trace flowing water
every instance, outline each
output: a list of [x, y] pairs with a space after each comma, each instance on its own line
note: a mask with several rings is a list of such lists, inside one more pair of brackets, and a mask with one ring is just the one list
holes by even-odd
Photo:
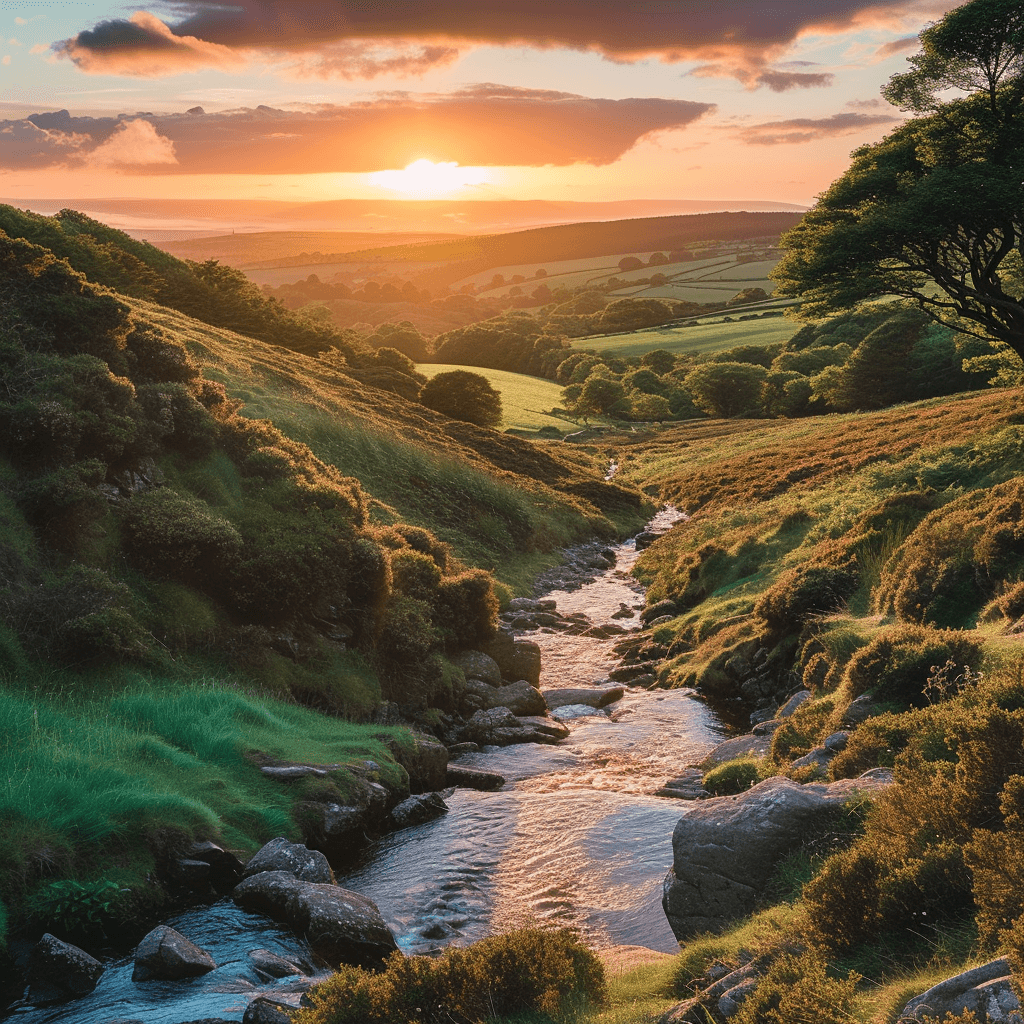
[[[660, 906], [661, 883], [672, 860], [671, 833], [686, 804], [652, 795], [662, 784], [721, 740], [724, 730], [711, 711], [686, 691], [632, 691], [603, 711], [572, 714], [570, 737], [556, 746], [519, 745], [461, 756], [459, 765], [497, 771], [509, 781], [499, 793], [458, 789], [446, 797], [450, 811], [442, 818], [380, 839], [367, 850], [361, 865], [338, 882], [376, 902], [402, 948], [411, 953], [427, 952], [449, 943], [473, 941], [508, 926], [539, 921], [577, 926], [594, 945], [641, 945], [669, 952], [678, 948]], [[133, 983], [130, 958], [109, 964], [94, 994], [76, 1002], [46, 1009], [16, 1008], [10, 1018], [23, 1024], [169, 1024], [211, 1017], [240, 1020], [247, 1002], [259, 994], [289, 996], [289, 978], [268, 989], [254, 972], [245, 954], [262, 947], [294, 961], [310, 960], [308, 947], [284, 928], [223, 902], [171, 918], [167, 923], [207, 950], [218, 963], [217, 971], [192, 981]], [[639, 619], [612, 619], [622, 605], [639, 610], [643, 591], [628, 573], [638, 556], [632, 540], [615, 548], [616, 565], [577, 589], [550, 592], [563, 616], [583, 611], [594, 624], [618, 623], [638, 629]], [[611, 641], [552, 632], [526, 634], [543, 648], [542, 688], [602, 685], [617, 662]], [[668, 528], [680, 515], [667, 509], [648, 527], [657, 532]]]

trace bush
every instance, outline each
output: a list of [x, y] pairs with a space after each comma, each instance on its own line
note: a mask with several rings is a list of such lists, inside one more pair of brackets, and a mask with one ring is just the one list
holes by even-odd
[[788, 571], [760, 597], [754, 607], [754, 613], [764, 621], [769, 630], [776, 634], [795, 633], [800, 631], [809, 618], [836, 610], [859, 589], [860, 577], [855, 557], [831, 562], [809, 562]]
[[870, 691], [877, 701], [894, 703], [903, 706], [919, 706], [926, 701], [924, 692], [933, 668], [944, 664], [951, 659], [957, 664], [976, 669], [981, 660], [981, 643], [962, 632], [910, 626], [894, 626], [882, 630], [872, 641], [853, 656], [846, 673], [845, 682], [852, 698]]
[[401, 595], [429, 602], [433, 601], [436, 597], [442, 577], [441, 570], [429, 555], [413, 550], [397, 550], [390, 556], [394, 592]]
[[450, 948], [436, 960], [392, 954], [383, 973], [375, 974], [348, 966], [310, 991], [311, 1007], [299, 1010], [293, 1019], [295, 1024], [479, 1024], [498, 1017], [538, 1012], [553, 1020], [565, 1020], [580, 1006], [603, 1003], [606, 997], [604, 971], [601, 962], [572, 932], [523, 929], [483, 940], [467, 948]]
[[437, 608], [437, 624], [444, 635], [447, 649], [472, 648], [493, 636], [496, 628], [499, 603], [493, 587], [494, 579], [486, 571], [477, 569], [463, 572], [455, 576], [444, 578], [439, 586]]
[[853, 1019], [854, 996], [859, 977], [853, 973], [845, 979], [830, 977], [825, 961], [818, 954], [809, 953], [802, 956], [782, 955], [774, 962], [732, 1020], [737, 1024], [794, 1024], [806, 1022], [817, 1024], [846, 1024]]
[[715, 796], [732, 795], [748, 789], [765, 778], [764, 767], [759, 760], [745, 758], [727, 762], [712, 769], [703, 777], [702, 786]]

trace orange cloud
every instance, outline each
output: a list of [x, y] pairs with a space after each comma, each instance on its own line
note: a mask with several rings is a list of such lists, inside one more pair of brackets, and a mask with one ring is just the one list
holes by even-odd
[[852, 134], [871, 127], [894, 124], [901, 119], [895, 114], [867, 114], [851, 112], [843, 112], [823, 118], [798, 118], [754, 125], [744, 128], [737, 137], [750, 144], [764, 145], [797, 144]]
[[[753, 69], [762, 69], [800, 36], [811, 32], [838, 34], [859, 28], [916, 26], [956, 5], [946, 0], [776, 0], [755, 4], [745, 0], [665, 3], [661, 0], [636, 0], [625, 8], [620, 0], [521, 0], [513, 6], [482, 4], [475, 0], [393, 0], [378, 4], [315, 0], [236, 0], [229, 6], [217, 0], [180, 0], [173, 5], [183, 16], [170, 26], [150, 14], [135, 14], [131, 20], [107, 20], [56, 46], [57, 52], [75, 61], [83, 70], [135, 74], [166, 74], [177, 60], [183, 71], [204, 64], [219, 66], [226, 52], [264, 59], [316, 51], [325, 45], [366, 43], [377, 46], [394, 40], [422, 48], [417, 59], [426, 68], [432, 59], [451, 61], [450, 50], [461, 45], [556, 47], [598, 52], [616, 61], [655, 57], [665, 61], [707, 61], [729, 73], [750, 74]], [[358, 61], [341, 60], [343, 73], [358, 75]], [[370, 77], [381, 72], [372, 58], [365, 68]], [[321, 66], [330, 74], [330, 61]]]
[[[52, 165], [66, 162], [61, 138], [81, 138], [76, 150], [85, 159], [98, 151], [128, 156], [127, 131], [148, 159], [134, 161], [150, 173], [254, 173], [277, 174], [374, 171], [404, 167], [418, 158], [457, 162], [465, 166], [566, 166], [578, 163], [610, 165], [645, 137], [661, 131], [684, 128], [715, 108], [710, 104], [655, 98], [612, 100], [486, 84], [447, 94], [418, 96], [398, 92], [350, 105], [326, 105], [306, 110], [282, 110], [265, 106], [208, 114], [199, 107], [181, 114], [123, 115], [119, 118], [74, 118], [66, 111], [32, 116], [29, 121], [0, 122], [0, 130], [47, 132], [52, 140], [34, 150], [35, 166], [45, 166], [44, 151], [53, 154]], [[12, 168], [6, 146], [0, 146], [0, 168]]]

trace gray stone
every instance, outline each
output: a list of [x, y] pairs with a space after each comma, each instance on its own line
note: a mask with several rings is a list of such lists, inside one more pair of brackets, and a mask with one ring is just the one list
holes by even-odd
[[602, 708], [621, 699], [625, 693], [625, 688], [621, 686], [600, 688], [559, 688], [545, 689], [541, 691], [549, 708], [553, 710], [570, 705], [586, 705], [592, 708]]
[[666, 614], [650, 620], [645, 623], [646, 628], [652, 628], [672, 622], [676, 616]]
[[640, 616], [643, 623], [647, 625], [651, 624], [651, 620], [666, 616], [673, 617], [677, 614], [678, 610], [676, 603], [672, 600], [667, 599], [646, 607], [642, 611]]
[[752, 734], [756, 736], [763, 736], [770, 737], [785, 723], [783, 719], [776, 718], [760, 722], [753, 727]]
[[528, 611], [526, 612], [554, 610], [557, 606], [557, 602], [553, 599], [535, 599], [523, 597], [510, 599], [509, 605], [509, 609], [513, 611]]
[[637, 676], [630, 680], [630, 685], [634, 687], [648, 689], [654, 688], [658, 682], [658, 677], [652, 673], [646, 673]]
[[920, 1021], [930, 1017], [941, 1021], [948, 1013], [957, 1016], [970, 1009], [985, 1021], [1019, 1023], [1024, 1019], [1020, 1011], [1020, 1005], [1011, 985], [1009, 961], [1000, 958], [944, 981], [909, 1001], [902, 1011], [901, 1019]]
[[846, 731], [839, 731], [830, 735], [825, 739], [824, 746], [830, 751], [834, 753], [842, 752], [848, 745], [850, 733]]
[[520, 678], [515, 669], [515, 640], [512, 632], [507, 626], [499, 629], [492, 638], [479, 644], [480, 652], [492, 658], [498, 666], [502, 679], [516, 679]]
[[794, 693], [778, 711], [775, 716], [782, 719], [787, 718], [793, 715], [798, 708], [811, 699], [812, 695], [809, 690], [804, 689]]
[[277, 837], [266, 844], [249, 860], [244, 869], [243, 875], [245, 879], [264, 872], [286, 873], [297, 879], [308, 882], [334, 883], [334, 874], [323, 852], [310, 850], [302, 844], [294, 844], [282, 837]]
[[845, 728], [852, 728], [878, 713], [877, 708], [869, 696], [865, 695], [853, 700], [843, 714], [841, 725]]
[[524, 679], [513, 683], [496, 687], [478, 680], [466, 680], [466, 691], [480, 700], [482, 709], [488, 710], [500, 707], [506, 707], [516, 716], [545, 714], [548, 706], [540, 692]]
[[492, 742], [490, 738], [494, 730], [498, 728], [515, 728], [518, 724], [516, 717], [506, 708], [499, 707], [475, 712], [464, 727], [464, 732], [467, 737], [481, 744], [488, 744]]
[[500, 668], [493, 658], [479, 651], [465, 650], [454, 655], [450, 660], [462, 670], [467, 679], [477, 679], [489, 683], [494, 686], [500, 686], [502, 679]]
[[287, 1011], [294, 1008], [276, 1002], [266, 997], [257, 997], [248, 1004], [242, 1018], [242, 1024], [291, 1024], [291, 1016]]
[[210, 881], [217, 891], [228, 891], [241, 879], [244, 867], [241, 861], [232, 853], [210, 841], [201, 841], [193, 844], [188, 850], [186, 855], [188, 859], [204, 862], [210, 866]]
[[539, 687], [542, 664], [542, 658], [540, 646], [532, 641], [516, 640], [514, 646], [514, 656], [510, 678], [527, 680], [534, 687]]
[[560, 721], [568, 721], [583, 717], [609, 717], [609, 713], [603, 709], [599, 709], [586, 705], [574, 704], [576, 705], [563, 705], [558, 708], [556, 718]]
[[199, 976], [215, 969], [216, 965], [209, 953], [194, 944], [184, 936], [168, 926], [160, 924], [142, 939], [136, 950], [132, 977], [134, 981], [145, 981], [153, 979], [176, 980]]
[[434, 792], [426, 794], [413, 795], [393, 808], [386, 823], [396, 831], [430, 821], [447, 813], [448, 807], [439, 793]]
[[609, 674], [609, 678], [616, 682], [626, 683], [634, 680], [638, 677], [650, 674], [655, 670], [660, 667], [661, 663], [657, 661], [647, 661], [628, 665], [624, 665], [612, 670]]
[[732, 760], [743, 757], [752, 757], [757, 758], [765, 756], [769, 751], [771, 743], [771, 738], [767, 736], [758, 736], [744, 735], [727, 740], [718, 745], [698, 764], [706, 771]]
[[101, 963], [84, 951], [47, 933], [35, 944], [30, 953], [28, 967], [28, 1001], [34, 1005], [40, 1006], [81, 997], [93, 991], [105, 968]]
[[773, 777], [737, 796], [713, 798], [696, 803], [678, 822], [673, 833], [673, 865], [664, 883], [663, 906], [675, 936], [681, 941], [704, 932], [718, 932], [753, 909], [763, 889], [779, 861], [799, 847], [809, 830], [855, 794], [879, 792], [887, 783], [881, 779], [865, 777], [833, 783], [801, 785], [783, 777]]
[[522, 743], [554, 744], [569, 736], [570, 732], [569, 728], [557, 719], [540, 716], [522, 716], [516, 720], [516, 724], [499, 727], [491, 730], [491, 742], [500, 746]]
[[266, 980], [283, 978], [305, 973], [301, 966], [278, 955], [266, 949], [255, 949], [248, 952], [248, 957], [255, 971]]
[[397, 948], [394, 938], [373, 902], [337, 885], [306, 882], [280, 871], [267, 871], [248, 877], [234, 890], [233, 900], [245, 909], [265, 914], [288, 924], [296, 934], [304, 936], [316, 953], [334, 965], [344, 963], [367, 967], [377, 967]]
[[447, 785], [462, 788], [468, 788], [486, 791], [492, 791], [500, 789], [506, 782], [505, 778], [498, 773], [471, 769], [449, 764], [447, 774]]
[[410, 789], [413, 794], [435, 791], [443, 788], [449, 753], [447, 748], [439, 742], [427, 736], [415, 734], [412, 749], [396, 743], [391, 749], [396, 759], [408, 773]]
[[471, 742], [462, 742], [453, 744], [449, 748], [449, 757], [455, 757], [464, 754], [478, 752], [480, 748], [479, 744]]
[[813, 749], [807, 754], [791, 762], [790, 769], [813, 769], [813, 776], [817, 779], [824, 779], [827, 775], [828, 766], [836, 753], [824, 746], [820, 746]]

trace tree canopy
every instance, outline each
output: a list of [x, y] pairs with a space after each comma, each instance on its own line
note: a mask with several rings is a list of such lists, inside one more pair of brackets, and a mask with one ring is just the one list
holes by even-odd
[[419, 401], [424, 405], [451, 418], [486, 427], [496, 427], [501, 423], [502, 415], [501, 396], [482, 375], [462, 370], [438, 373], [424, 385], [420, 393]]
[[[781, 295], [802, 295], [802, 316], [816, 318], [849, 308], [862, 300], [894, 295], [908, 298], [935, 320], [976, 337], [1001, 340], [1024, 359], [1024, 183], [1024, 15], [1017, 0], [973, 0], [922, 33], [923, 52], [910, 59], [913, 71], [893, 77], [885, 96], [911, 110], [931, 111], [900, 126], [879, 143], [858, 148], [849, 169], [823, 194], [801, 223], [782, 238], [786, 254], [773, 273]], [[976, 91], [941, 103], [935, 95], [951, 88]]]

